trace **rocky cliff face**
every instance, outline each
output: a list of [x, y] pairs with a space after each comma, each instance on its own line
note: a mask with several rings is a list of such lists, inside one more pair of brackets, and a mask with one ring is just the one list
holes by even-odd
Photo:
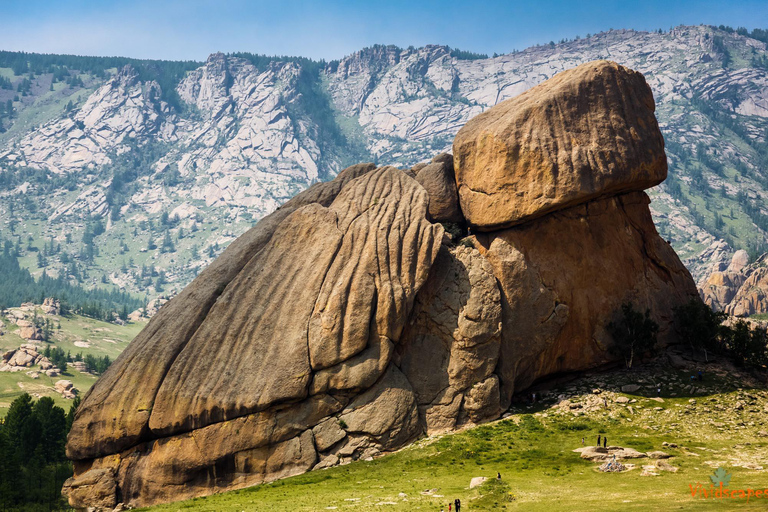
[[[382, 46], [362, 50], [324, 67], [302, 60], [285, 61], [215, 54], [176, 83], [162, 85], [129, 67], [106, 71], [106, 76], [69, 70], [84, 83], [65, 88], [51, 82], [52, 73], [14, 76], [13, 84], [31, 78], [31, 92], [14, 103], [14, 91], [0, 89], [0, 102], [12, 100], [14, 115], [0, 120], [7, 132], [0, 134], [0, 218], [4, 224], [31, 234], [38, 249], [53, 236], [67, 256], [49, 255], [44, 265], [36, 265], [33, 252], [22, 253], [34, 273], [63, 274], [99, 285], [108, 284], [144, 295], [180, 290], [227, 245], [283, 202], [315, 182], [327, 180], [351, 162], [369, 159], [407, 168], [451, 148], [454, 136], [471, 118], [568, 68], [605, 57], [643, 73], [656, 99], [656, 113], [665, 142], [671, 178], [649, 192], [654, 217], [662, 236], [674, 246], [698, 280], [708, 275], [741, 248], [760, 253], [767, 226], [764, 212], [767, 104], [766, 43], [738, 34], [703, 26], [676, 28], [667, 32], [612, 31], [554, 45], [540, 46], [491, 58], [464, 61], [442, 46], [405, 49]], [[107, 229], [95, 237], [96, 255], [82, 244], [82, 236], [96, 217]], [[176, 88], [177, 106], [164, 101], [168, 87]], [[167, 234], [174, 244], [161, 244]], [[178, 221], [163, 223], [164, 215]]]
[[[531, 138], [526, 149], [540, 155], [555, 146], [571, 149], [546, 169], [517, 149], [515, 131], [499, 129], [500, 124], [515, 125], [525, 106], [515, 102], [499, 105], [465, 126], [455, 140], [456, 156], [438, 155], [431, 163], [406, 170], [363, 164], [344, 169], [333, 181], [318, 184], [301, 193], [238, 239], [179, 295], [167, 303], [86, 396], [78, 411], [66, 448], [76, 472], [63, 489], [74, 507], [141, 506], [252, 485], [397, 449], [424, 433], [449, 430], [497, 418], [509, 405], [513, 395], [549, 374], [591, 368], [616, 362], [605, 327], [627, 300], [650, 310], [661, 327], [662, 345], [672, 337], [670, 311], [697, 294], [693, 280], [668, 243], [657, 236], [643, 188], [652, 184], [641, 179], [650, 162], [663, 162], [663, 146], [653, 116], [653, 102], [635, 93], [648, 90], [640, 75], [614, 63], [601, 61], [584, 64], [532, 90], [525, 97], [550, 112], [562, 104], [580, 107], [561, 110], [557, 122], [544, 115], [531, 119], [531, 133], [557, 133], [556, 139]], [[534, 169], [540, 174], [572, 175], [536, 216], [523, 216], [505, 227], [508, 212], [527, 211], [534, 198], [502, 186], [498, 192], [509, 211], [496, 212], [504, 222], [477, 223], [461, 211], [487, 219], [489, 206], [455, 188], [464, 179], [480, 183], [486, 175], [519, 181]], [[584, 154], [602, 154], [589, 137], [580, 137], [584, 108], [601, 131], [596, 140], [612, 141], [623, 134], [633, 134], [633, 151], [617, 151], [606, 141], [606, 160], [581, 159]], [[461, 240], [445, 233], [441, 220], [459, 232], [466, 223], [486, 229]], [[595, 186], [583, 197], [575, 190], [587, 175]], [[610, 85], [613, 95], [583, 94]], [[493, 139], [495, 143], [467, 145], [463, 141]], [[510, 157], [493, 161], [500, 148]], [[471, 167], [466, 162], [489, 162]]]
[[722, 311], [729, 315], [743, 317], [768, 314], [768, 270], [766, 266], [767, 253], [761, 256], [752, 263], [749, 263], [749, 255], [744, 251], [736, 251], [729, 265], [723, 269], [717, 269], [710, 275], [699, 283], [699, 292], [704, 302], [717, 311]]

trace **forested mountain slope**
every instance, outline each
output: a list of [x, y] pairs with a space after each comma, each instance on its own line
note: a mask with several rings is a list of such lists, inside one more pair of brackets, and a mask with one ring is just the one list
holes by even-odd
[[767, 33], [700, 26], [653, 32], [617, 30], [489, 58], [440, 46], [404, 49], [376, 45], [330, 63], [293, 58], [214, 54], [204, 63], [0, 53], [0, 238], [11, 242], [21, 264], [37, 275], [64, 276], [92, 287], [117, 288], [150, 297], [180, 289], [233, 239], [288, 198], [315, 182], [328, 179], [349, 163], [369, 160], [406, 167], [450, 148], [455, 133], [472, 116], [564, 70], [593, 59], [609, 59], [643, 72], [653, 89], [670, 165], [670, 178], [652, 192], [654, 218], [662, 235], [669, 239], [698, 279], [740, 247], [756, 253], [764, 250], [768, 221], [763, 199], [768, 187], [768, 74]]

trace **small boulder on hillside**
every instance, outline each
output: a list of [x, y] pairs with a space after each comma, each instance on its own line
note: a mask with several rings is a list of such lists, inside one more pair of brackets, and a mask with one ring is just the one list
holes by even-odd
[[61, 394], [63, 398], [70, 399], [74, 399], [78, 391], [74, 386], [72, 382], [68, 380], [59, 380], [54, 384], [54, 388], [56, 392]]

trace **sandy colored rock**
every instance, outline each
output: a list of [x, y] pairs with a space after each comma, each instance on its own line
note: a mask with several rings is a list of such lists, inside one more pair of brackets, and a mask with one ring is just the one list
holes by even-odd
[[[269, 237], [262, 231], [263, 243], [219, 294], [162, 376], [148, 421], [130, 446], [123, 438], [110, 443], [110, 436], [126, 427], [115, 421], [106, 427], [93, 422], [94, 410], [79, 414], [69, 440], [69, 452], [76, 460], [76, 477], [83, 473], [77, 468], [111, 467], [126, 505], [140, 506], [251, 485], [307, 471], [318, 463], [313, 428], [323, 419], [342, 411], [351, 434], [367, 441], [353, 450], [356, 455], [372, 456], [382, 450], [398, 448], [421, 432], [413, 393], [403, 375], [389, 363], [417, 293], [426, 280], [442, 239], [442, 228], [426, 221], [428, 198], [422, 186], [393, 166], [372, 171], [367, 165], [327, 207], [318, 201], [298, 207], [279, 219], [268, 219]], [[318, 430], [320, 445], [329, 448], [341, 433], [326, 426]], [[311, 196], [327, 203], [328, 192], [317, 186]], [[163, 343], [168, 335], [159, 324], [154, 343]], [[179, 301], [179, 295], [160, 310], [155, 320]], [[212, 480], [208, 477], [213, 468], [226, 467]], [[119, 378], [117, 385], [131, 387], [134, 382]], [[237, 354], [237, 358], [214, 357], [210, 354]], [[312, 367], [313, 349], [321, 362]], [[344, 391], [337, 399], [325, 393]], [[143, 375], [156, 368], [149, 364]], [[120, 409], [119, 414], [139, 413]]]
[[318, 451], [323, 452], [330, 448], [345, 437], [346, 437], [346, 431], [342, 429], [337, 418], [331, 417], [323, 421], [313, 428], [314, 441]]
[[99, 509], [113, 509], [117, 504], [117, 488], [114, 476], [114, 471], [111, 469], [95, 469], [86, 472], [76, 477], [69, 478], [64, 484], [62, 492], [69, 496], [69, 502], [72, 507], [78, 509], [85, 509], [89, 507], [95, 507]]
[[338, 215], [338, 227], [344, 234], [344, 239], [326, 275], [309, 322], [309, 347], [312, 369], [318, 370], [335, 365], [359, 353], [380, 335], [394, 342], [399, 340], [406, 316], [412, 307], [416, 292], [423, 284], [439, 248], [443, 228], [428, 223], [425, 219], [428, 199], [425, 190], [396, 168], [388, 167], [372, 173], [370, 184], [346, 187], [329, 208]]
[[432, 162], [419, 170], [416, 179], [427, 191], [429, 198], [429, 218], [434, 222], [445, 222], [458, 223], [464, 221], [459, 205], [457, 188], [455, 181], [453, 162], [452, 156], [448, 154], [437, 155]]
[[74, 399], [78, 391], [73, 385], [72, 381], [66, 380], [58, 380], [54, 385], [54, 389], [56, 392], [61, 394], [63, 398], [70, 399]]
[[735, 252], [733, 256], [730, 264], [728, 270], [732, 272], [741, 272], [749, 263], [749, 254], [744, 250], [742, 249]]
[[[358, 164], [342, 171], [334, 181], [318, 184], [299, 194], [236, 240], [184, 290], [161, 308], [148, 324], [86, 394], [77, 414], [77, 419], [68, 438], [67, 455], [74, 459], [85, 459], [118, 452], [137, 443], [149, 434], [149, 418], [159, 388], [172, 363], [200, 326], [211, 308], [227, 286], [251, 259], [266, 245], [281, 222], [300, 207], [315, 203], [328, 207], [346, 183], [374, 169], [374, 164]], [[141, 375], [141, 379], [130, 376]]]
[[726, 309], [736, 295], [745, 280], [745, 276], [738, 272], [728, 270], [713, 272], [699, 288], [699, 292], [705, 304], [718, 311], [722, 311]]
[[655, 105], [652, 93], [642, 74], [609, 61], [593, 61], [563, 72], [516, 97], [499, 104], [472, 119], [458, 132], [453, 145], [454, 159], [461, 209], [469, 224], [481, 230], [491, 230], [513, 225], [599, 197], [646, 189], [663, 181], [668, 171], [663, 139], [654, 114]]
[[[442, 246], [426, 284], [418, 296], [411, 320], [404, 333], [398, 356], [399, 365], [413, 387], [429, 433], [455, 428], [460, 418], [464, 392], [491, 376], [496, 366], [499, 354], [501, 319], [501, 296], [491, 265], [476, 249], [463, 246], [452, 248]], [[482, 408], [481, 403], [472, 403], [478, 411]], [[489, 410], [493, 410], [494, 405], [488, 404]]]
[[609, 349], [613, 341], [606, 329], [607, 323], [613, 320], [623, 303], [631, 300], [641, 312], [650, 307], [652, 317], [660, 326], [659, 338], [662, 344], [672, 335], [673, 308], [696, 296], [696, 288], [690, 275], [670, 246], [658, 236], [648, 210], [649, 199], [644, 193], [637, 192], [592, 202], [548, 215], [543, 218], [496, 233], [477, 236], [478, 245], [491, 264], [502, 291], [502, 332], [501, 353], [497, 370], [501, 383], [502, 406], [506, 405], [515, 389], [522, 389], [543, 375], [592, 367], [615, 360]]
[[729, 303], [724, 307], [724, 311], [730, 315], [737, 316], [749, 316], [762, 313], [768, 313], [768, 268], [764, 267], [759, 267], [754, 270], [738, 289]]
[[383, 448], [392, 448], [400, 446], [416, 437], [420, 432], [418, 412], [415, 398], [409, 382], [395, 366], [390, 366], [389, 370], [376, 385], [356, 398], [342, 413], [339, 417], [346, 425], [345, 430], [351, 434], [360, 434], [374, 438]]

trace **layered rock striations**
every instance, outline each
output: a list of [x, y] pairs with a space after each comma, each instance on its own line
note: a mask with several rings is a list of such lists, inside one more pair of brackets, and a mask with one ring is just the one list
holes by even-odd
[[[605, 326], [627, 300], [652, 311], [665, 343], [671, 336], [671, 310], [697, 294], [694, 282], [670, 246], [657, 235], [643, 189], [661, 180], [666, 172], [663, 144], [653, 113], [653, 100], [641, 75], [604, 60], [562, 74], [516, 103], [503, 104], [471, 122], [457, 137], [453, 160], [448, 154], [406, 171], [364, 163], [342, 171], [334, 181], [319, 184], [299, 194], [236, 241], [181, 294], [167, 304], [83, 399], [66, 450], [75, 463], [75, 474], [63, 490], [74, 507], [141, 506], [252, 485], [397, 449], [424, 433], [440, 432], [497, 418], [519, 391], [549, 374], [615, 363]], [[465, 183], [490, 185], [494, 200], [461, 191]], [[521, 118], [527, 134], [549, 134], [520, 139], [499, 126], [518, 126]], [[467, 223], [475, 233], [456, 242]]]

